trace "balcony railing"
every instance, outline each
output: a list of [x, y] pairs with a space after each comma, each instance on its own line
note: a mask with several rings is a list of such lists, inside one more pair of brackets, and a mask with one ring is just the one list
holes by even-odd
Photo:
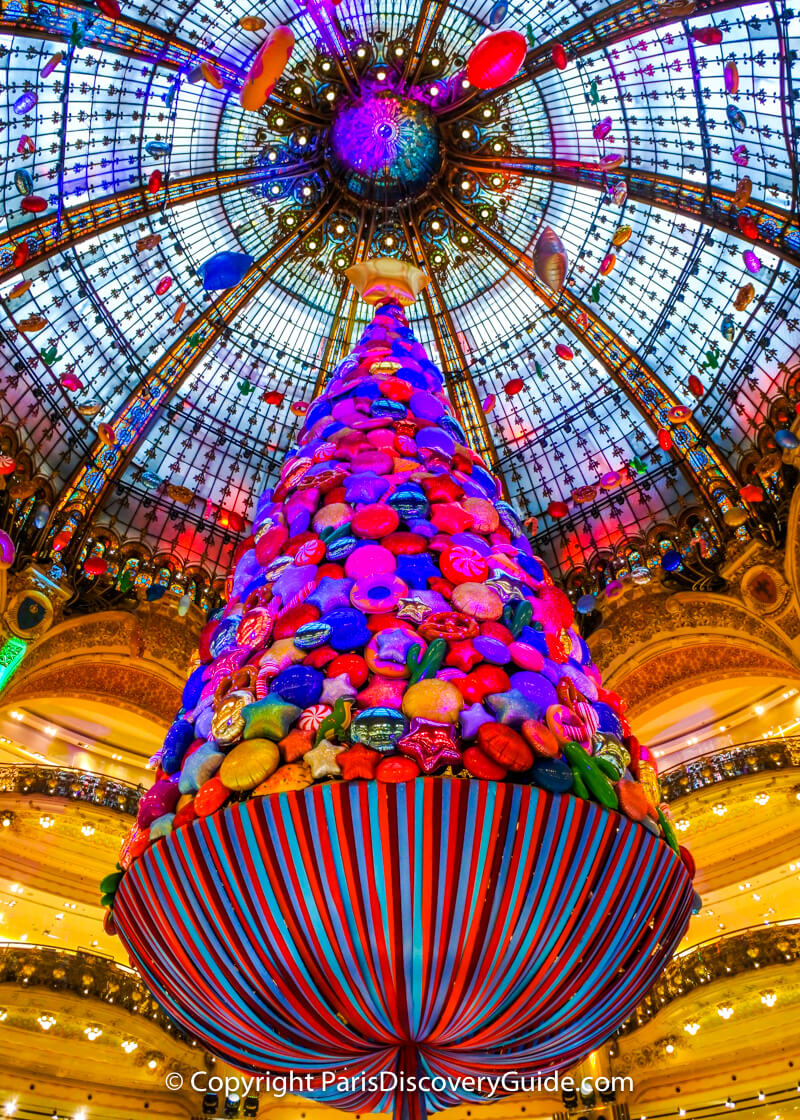
[[45, 989], [54, 992], [72, 992], [83, 999], [99, 1000], [145, 1018], [178, 1040], [191, 1045], [197, 1045], [159, 1006], [144, 986], [136, 972], [106, 956], [84, 949], [71, 950], [17, 942], [0, 946], [0, 985], [15, 984], [23, 988]]
[[0, 768], [0, 793], [35, 794], [70, 799], [109, 808], [117, 812], [135, 817], [144, 787], [95, 773], [71, 768], [25, 764], [2, 764]]
[[619, 1029], [618, 1034], [623, 1035], [632, 1032], [647, 1022], [670, 1003], [715, 980], [724, 979], [728, 981], [741, 974], [765, 969], [770, 966], [790, 964], [800, 960], [800, 919], [793, 919], [768, 926], [763, 925], [745, 928], [698, 944], [674, 957], [666, 970], [645, 999]]
[[794, 736], [778, 739], [760, 740], [718, 749], [671, 768], [659, 774], [659, 778], [663, 799], [668, 803], [692, 792], [703, 789], [716, 783], [732, 780], [750, 774], [800, 767], [800, 737]]

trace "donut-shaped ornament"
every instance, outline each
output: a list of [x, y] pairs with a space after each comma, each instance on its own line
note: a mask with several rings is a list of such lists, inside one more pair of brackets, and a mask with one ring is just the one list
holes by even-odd
[[667, 419], [672, 423], [682, 423], [688, 421], [692, 416], [692, 410], [683, 405], [676, 405], [667, 410]]
[[105, 423], [101, 423], [97, 429], [97, 436], [100, 442], [106, 446], [111, 447], [115, 445], [117, 441], [117, 437], [112, 425]]
[[350, 600], [353, 606], [367, 614], [383, 614], [391, 612], [397, 605], [400, 599], [408, 595], [408, 585], [396, 575], [381, 574], [357, 579], [350, 592]]

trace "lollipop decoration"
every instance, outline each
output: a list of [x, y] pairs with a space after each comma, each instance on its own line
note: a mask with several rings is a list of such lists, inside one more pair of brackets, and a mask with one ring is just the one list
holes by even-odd
[[[592, 1050], [631, 1012], [662, 970], [686, 928], [694, 892], [660, 801], [655, 773], [627, 724], [621, 699], [606, 689], [573, 622], [572, 606], [533, 553], [519, 519], [451, 413], [440, 372], [413, 336], [403, 311], [428, 278], [403, 262], [378, 260], [353, 267], [349, 274], [376, 312], [352, 353], [340, 362], [321, 395], [307, 406], [303, 429], [275, 487], [258, 500], [252, 536], [239, 548], [226, 604], [205, 626], [177, 716], [159, 754], [155, 784], [142, 798], [137, 824], [124, 843], [110, 918], [158, 1001], [209, 1048], [241, 1069], [308, 1073], [307, 1093], [352, 1111], [387, 1110], [418, 1116], [480, 1097], [457, 1083], [458, 1075], [563, 1068]], [[408, 1092], [409, 1077], [456, 1079]], [[382, 1073], [396, 1078], [384, 1092], [367, 1080]], [[346, 1079], [331, 1086], [321, 1075], [331, 1069]]]

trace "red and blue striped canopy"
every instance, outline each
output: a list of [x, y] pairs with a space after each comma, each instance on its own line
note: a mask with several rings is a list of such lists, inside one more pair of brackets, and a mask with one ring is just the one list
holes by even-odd
[[449, 1085], [404, 1098], [401, 1090], [361, 1087], [360, 1078], [385, 1071], [450, 1078], [515, 1071], [527, 1075], [568, 1067], [609, 1037], [649, 990], [686, 930], [694, 894], [686, 869], [666, 844], [627, 819], [590, 802], [513, 784], [430, 777], [397, 785], [369, 782], [335, 783], [243, 802], [181, 828], [148, 849], [126, 873], [114, 903], [115, 924], [151, 991], [172, 1017], [220, 1057], [242, 1070], [321, 1074], [335, 1070], [353, 1083], [314, 1088], [310, 1095], [349, 1111], [434, 1111], [483, 1096]]

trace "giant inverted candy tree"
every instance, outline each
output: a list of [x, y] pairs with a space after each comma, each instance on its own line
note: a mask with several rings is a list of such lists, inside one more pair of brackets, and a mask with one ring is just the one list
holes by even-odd
[[[230, 581], [227, 605], [206, 625], [178, 718], [166, 735], [155, 783], [142, 799], [138, 823], [124, 846], [111, 919], [155, 996], [177, 1021], [221, 1057], [244, 1070], [312, 1073], [311, 1093], [351, 1111], [433, 1111], [481, 1095], [458, 1085], [459, 1076], [550, 1071], [572, 1064], [609, 1036], [653, 984], [685, 930], [693, 899], [690, 875], [659, 801], [656, 775], [625, 723], [618, 697], [604, 690], [587, 646], [573, 628], [570, 602], [535, 558], [514, 511], [450, 412], [440, 372], [414, 338], [402, 310], [425, 277], [392, 261], [358, 271], [361, 294], [377, 306], [373, 320], [308, 410], [301, 435], [275, 490], [264, 493]], [[454, 1080], [415, 1090], [410, 1078], [441, 1077]], [[348, 1083], [322, 1084], [322, 1071], [336, 1071]]]

